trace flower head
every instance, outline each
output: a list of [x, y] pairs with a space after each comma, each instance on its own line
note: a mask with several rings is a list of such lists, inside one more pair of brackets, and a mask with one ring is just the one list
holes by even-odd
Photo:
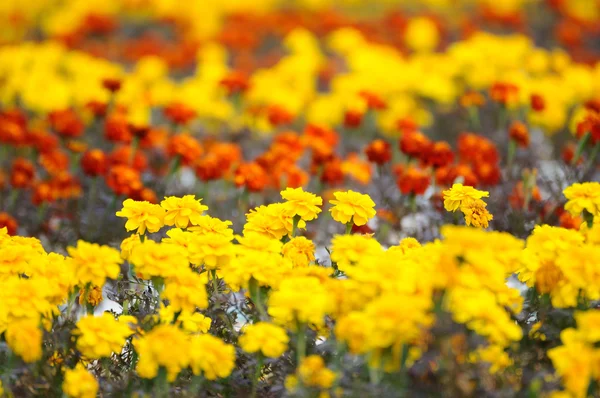
[[77, 348], [87, 359], [97, 359], [106, 357], [110, 357], [113, 352], [120, 353], [128, 337], [133, 334], [132, 329], [126, 324], [118, 321], [109, 313], [103, 313], [102, 316], [87, 316], [80, 319], [77, 323], [77, 328], [73, 333], [77, 337]]
[[261, 352], [265, 356], [271, 358], [276, 358], [280, 356], [287, 350], [287, 346], [289, 339], [285, 329], [279, 326], [266, 322], [260, 322], [245, 326], [242, 330], [243, 334], [239, 339], [240, 348], [249, 353]]
[[444, 204], [445, 210], [454, 212], [462, 205], [463, 201], [480, 199], [489, 196], [489, 192], [485, 191], [481, 191], [474, 188], [470, 186], [464, 186], [461, 184], [453, 184], [453, 186], [448, 190], [443, 191]]
[[137, 230], [137, 234], [143, 234], [147, 231], [151, 233], [156, 232], [164, 225], [165, 211], [161, 206], [144, 201], [135, 201], [132, 199], [126, 199], [123, 203], [123, 209], [117, 212], [116, 215], [128, 219], [125, 225], [127, 231]]
[[290, 214], [293, 216], [299, 216], [302, 220], [307, 221], [314, 220], [321, 211], [322, 210], [318, 207], [322, 205], [322, 198], [309, 192], [306, 192], [301, 188], [287, 188], [283, 191], [281, 193], [282, 198], [286, 200], [285, 206], [289, 209]]
[[346, 192], [334, 192], [335, 200], [330, 200], [330, 203], [334, 205], [330, 210], [331, 213], [334, 220], [346, 224], [352, 221], [357, 226], [365, 225], [369, 219], [376, 215], [375, 204], [372, 199], [367, 195], [350, 190]]
[[600, 182], [586, 182], [584, 183], [576, 183], [570, 186], [563, 191], [564, 195], [568, 200], [564, 207], [567, 212], [574, 216], [578, 216], [585, 210], [593, 216], [600, 216]]
[[92, 374], [88, 372], [83, 364], [78, 363], [74, 369], [69, 369], [65, 372], [64, 381], [62, 385], [63, 391], [66, 395], [72, 398], [91, 398], [96, 397], [99, 386], [97, 381]]
[[486, 203], [479, 199], [475, 200], [469, 200], [463, 201], [460, 208], [463, 213], [465, 217], [465, 221], [467, 226], [472, 225], [475, 227], [479, 227], [488, 228], [488, 222], [493, 219], [493, 217], [486, 208]]
[[77, 278], [82, 285], [89, 283], [98, 286], [102, 286], [107, 278], [114, 279], [119, 275], [120, 269], [120, 265], [123, 261], [119, 251], [113, 248], [79, 240], [76, 247], [68, 247], [67, 250], [75, 270]]
[[159, 204], [166, 212], [164, 219], [164, 224], [169, 226], [174, 225], [180, 228], [186, 228], [190, 223], [193, 225], [198, 225], [201, 221], [202, 213], [209, 208], [201, 203], [201, 199], [196, 200], [195, 195], [186, 195], [180, 198], [172, 196], [171, 197], [167, 197]]

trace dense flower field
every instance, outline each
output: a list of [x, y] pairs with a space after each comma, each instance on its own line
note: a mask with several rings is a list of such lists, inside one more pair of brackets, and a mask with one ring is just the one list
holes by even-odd
[[1, 0], [0, 9], [0, 397], [180, 396], [187, 397], [600, 397], [600, 0], [255, 0]]

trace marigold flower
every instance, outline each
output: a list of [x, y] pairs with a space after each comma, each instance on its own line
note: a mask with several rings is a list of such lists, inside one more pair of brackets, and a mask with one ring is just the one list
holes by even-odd
[[295, 322], [314, 324], [318, 326], [323, 325], [324, 321], [324, 316], [333, 310], [333, 301], [326, 288], [317, 278], [308, 276], [300, 276], [285, 279], [279, 285], [277, 290], [273, 291], [269, 297], [268, 306], [268, 311], [276, 323], [288, 326], [295, 325]]
[[169, 157], [173, 157], [178, 156], [182, 165], [189, 166], [193, 165], [200, 157], [204, 152], [200, 143], [188, 133], [182, 133], [170, 137], [167, 143], [166, 151]]
[[563, 193], [568, 200], [564, 207], [567, 212], [574, 216], [579, 216], [584, 210], [595, 217], [600, 217], [600, 183], [596, 182], [586, 182], [584, 183], [575, 183], [565, 189]]
[[245, 186], [248, 191], [253, 192], [259, 192], [265, 189], [268, 184], [269, 178], [266, 170], [253, 161], [252, 163], [244, 163], [238, 166], [238, 167], [235, 171], [235, 175], [234, 180], [237, 187]]
[[294, 267], [305, 267], [315, 260], [315, 246], [313, 242], [306, 238], [301, 236], [302, 237], [295, 237], [286, 243], [284, 245], [282, 249], [282, 255], [291, 261]]
[[249, 353], [261, 352], [265, 357], [276, 358], [280, 356], [286, 351], [289, 340], [286, 330], [279, 326], [265, 322], [257, 322], [257, 323], [244, 326], [242, 330], [242, 334], [238, 340], [240, 347], [245, 351]]
[[42, 338], [43, 334], [38, 322], [34, 320], [22, 320], [20, 321], [10, 323], [5, 333], [5, 337], [7, 345], [14, 353], [22, 358], [24, 362], [29, 363], [38, 361], [42, 356]]
[[527, 147], [529, 144], [529, 133], [527, 127], [521, 122], [515, 121], [517, 122], [513, 122], [509, 128], [509, 138], [517, 142], [519, 146], [523, 147]]
[[536, 112], [542, 112], [545, 108], [545, 101], [543, 97], [541, 95], [537, 94], [532, 94], [530, 97], [530, 105], [532, 110]]
[[465, 217], [465, 221], [467, 226], [472, 225], [475, 227], [479, 227], [488, 228], [488, 222], [493, 219], [493, 216], [487, 211], [485, 202], [479, 199], [468, 199], [461, 202], [460, 208], [463, 213]]
[[401, 151], [409, 156], [420, 159], [425, 158], [429, 153], [431, 149], [433, 144], [423, 133], [416, 131], [405, 131], [402, 135], [399, 145]]
[[364, 117], [363, 113], [358, 111], [352, 110], [347, 110], [344, 115], [344, 126], [348, 128], [359, 128], [362, 123], [363, 117]]
[[164, 224], [164, 219], [166, 215], [164, 207], [146, 202], [139, 202], [132, 199], [126, 199], [123, 203], [123, 209], [115, 213], [119, 217], [128, 218], [125, 227], [127, 231], [137, 230], [136, 233], [143, 235], [146, 231], [153, 233], [160, 230]]
[[164, 108], [164, 115], [173, 123], [177, 125], [186, 125], [195, 118], [197, 114], [196, 111], [191, 108], [185, 104], [175, 102], [170, 104]]
[[184, 272], [188, 270], [189, 263], [188, 260], [180, 248], [175, 245], [159, 243], [151, 240], [147, 240], [142, 243], [135, 243], [135, 241], [126, 244], [132, 247], [129, 256], [129, 262], [135, 266], [135, 272], [140, 278], [148, 280], [154, 277], [159, 277], [164, 279], [169, 278], [180, 272]]
[[87, 295], [86, 293], [86, 289], [81, 289], [79, 293], [79, 305], [85, 306], [88, 304], [94, 307], [98, 306], [103, 300], [102, 288], [98, 286], [93, 286], [87, 290]]
[[305, 357], [299, 365], [297, 371], [298, 378], [303, 385], [309, 387], [315, 387], [325, 389], [331, 388], [336, 377], [335, 373], [326, 367], [323, 358], [317, 355], [311, 355], [306, 357]]
[[130, 196], [139, 190], [143, 187], [139, 172], [133, 168], [127, 165], [117, 165], [110, 168], [106, 176], [106, 182], [109, 188], [111, 188], [116, 195], [121, 195]]
[[292, 217], [298, 216], [301, 220], [308, 221], [315, 219], [320, 212], [322, 211], [319, 206], [322, 206], [322, 198], [309, 192], [306, 192], [301, 188], [287, 188], [279, 194], [286, 200], [285, 205]]
[[222, 78], [219, 82], [220, 85], [226, 88], [228, 96], [238, 93], [243, 93], [247, 91], [250, 87], [249, 79], [243, 72], [237, 71], [231, 71], [229, 74]]
[[120, 272], [120, 265], [123, 261], [118, 250], [107, 246], [100, 246], [100, 245], [79, 240], [76, 247], [71, 246], [67, 248], [69, 255], [75, 270], [77, 278], [82, 285], [89, 283], [98, 286], [102, 286], [105, 282], [106, 278], [116, 279]]
[[425, 163], [432, 166], [436, 168], [447, 166], [451, 164], [454, 160], [454, 154], [449, 144], [445, 141], [438, 141], [433, 144], [429, 153], [426, 159], [425, 158]]
[[493, 100], [501, 104], [506, 106], [506, 105], [514, 103], [518, 101], [519, 88], [513, 84], [502, 82], [498, 82], [493, 84], [490, 90], [490, 95]]
[[35, 168], [33, 164], [29, 161], [23, 158], [16, 158], [12, 163], [10, 179], [10, 184], [15, 188], [25, 188], [30, 186], [33, 182], [35, 175]]
[[186, 311], [193, 312], [197, 309], [206, 309], [208, 306], [208, 298], [205, 287], [206, 281], [206, 276], [196, 273], [188, 268], [182, 269], [178, 272], [172, 275], [167, 279], [165, 288], [161, 295], [164, 299], [170, 300], [168, 301], [175, 311]]
[[120, 90], [122, 83], [123, 82], [119, 79], [113, 78], [106, 78], [102, 80], [102, 86], [106, 89], [112, 93], [114, 93]]
[[115, 115], [107, 118], [104, 125], [104, 137], [109, 141], [114, 142], [118, 142], [128, 144], [132, 141], [133, 137], [129, 124], [126, 119], [126, 118], [120, 115]]
[[87, 359], [98, 359], [108, 357], [113, 353], [120, 353], [126, 342], [126, 339], [133, 334], [133, 330], [126, 324], [116, 320], [112, 314], [104, 312], [101, 316], [86, 316], [80, 319], [76, 324], [77, 328], [73, 331], [73, 335], [77, 337], [77, 348]]
[[186, 228], [189, 224], [196, 225], [200, 223], [200, 218], [205, 210], [209, 210], [207, 206], [201, 204], [201, 199], [196, 199], [194, 195], [186, 195], [181, 198], [172, 196], [166, 198], [159, 204], [166, 212], [164, 216], [164, 225], [170, 226], [174, 225], [179, 228]]
[[148, 166], [148, 161], [145, 155], [141, 150], [137, 149], [134, 155], [132, 155], [133, 148], [128, 145], [122, 145], [115, 148], [108, 156], [108, 160], [113, 167], [117, 165], [127, 165], [132, 167], [142, 173]]
[[16, 220], [6, 212], [0, 212], [0, 228], [6, 228], [7, 233], [10, 235], [16, 235], [17, 232], [18, 224]]
[[89, 176], [95, 176], [104, 175], [106, 172], [108, 167], [107, 158], [106, 154], [100, 149], [92, 149], [87, 151], [82, 155], [80, 163], [81, 163], [81, 167], [84, 173]]
[[87, 371], [84, 365], [79, 362], [74, 369], [69, 369], [65, 371], [64, 380], [62, 386], [63, 391], [69, 398], [93, 398], [97, 396], [99, 385], [97, 381], [93, 375]]
[[202, 373], [205, 378], [209, 380], [214, 380], [218, 378], [224, 378], [229, 376], [235, 367], [235, 347], [222, 341], [222, 340], [209, 334], [196, 335], [192, 337], [190, 343], [190, 365], [194, 374], [198, 375]]
[[85, 128], [84, 124], [72, 109], [66, 109], [64, 110], [58, 110], [50, 112], [48, 116], [49, 123], [54, 131], [58, 134], [65, 137], [78, 137], [82, 135]]
[[489, 196], [489, 192], [485, 191], [480, 191], [470, 186], [464, 186], [461, 184], [453, 184], [453, 186], [448, 190], [443, 191], [444, 202], [444, 206], [447, 211], [456, 211], [463, 203], [467, 201], [480, 199]]
[[366, 90], [363, 90], [358, 93], [359, 97], [365, 101], [366, 105], [369, 110], [382, 110], [387, 108], [387, 105], [383, 99], [378, 95], [376, 93], [370, 92]]
[[391, 146], [388, 142], [380, 139], [377, 139], [370, 143], [365, 149], [365, 153], [369, 161], [380, 165], [384, 164], [390, 161], [392, 156]]
[[427, 188], [429, 187], [431, 178], [430, 174], [425, 171], [411, 166], [404, 170], [402, 174], [398, 177], [397, 184], [401, 192], [406, 195], [410, 194], [413, 195], [420, 195], [424, 194]]
[[330, 200], [330, 202], [333, 206], [330, 211], [334, 220], [345, 224], [352, 223], [359, 226], [366, 224], [368, 220], [376, 215], [375, 204], [368, 195], [349, 190], [345, 192], [335, 192], [334, 194], [335, 200]]
[[221, 166], [221, 161], [217, 155], [213, 153], [208, 153], [196, 163], [195, 168], [196, 175], [203, 181], [210, 181], [219, 179], [223, 176], [226, 171]]
[[[139, 357], [136, 367], [136, 371], [139, 376], [146, 379], [152, 379], [157, 376], [160, 367], [164, 367], [167, 372], [167, 377], [169, 381], [174, 381], [180, 371], [188, 366], [190, 362], [190, 355], [193, 354], [188, 336], [184, 331], [177, 326], [172, 324], [160, 324], [142, 336], [133, 340], [133, 345]], [[169, 346], [170, 350], [165, 350], [165, 345]]]

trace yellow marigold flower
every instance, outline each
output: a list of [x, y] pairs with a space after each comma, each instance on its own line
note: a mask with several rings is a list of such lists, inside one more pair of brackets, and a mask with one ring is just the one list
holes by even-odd
[[236, 239], [244, 250], [251, 250], [259, 252], [266, 252], [280, 254], [282, 249], [282, 245], [283, 245], [281, 241], [267, 236], [252, 232], [248, 232], [241, 236], [236, 236]]
[[275, 322], [282, 325], [293, 325], [297, 322], [312, 324], [319, 326], [323, 325], [324, 321], [324, 316], [333, 310], [333, 301], [325, 285], [320, 282], [317, 278], [312, 277], [300, 276], [286, 279], [282, 281], [277, 290], [273, 291], [269, 298], [268, 305], [268, 313], [273, 317]]
[[295, 237], [283, 245], [282, 252], [283, 256], [291, 261], [294, 267], [305, 267], [309, 265], [309, 263], [315, 260], [315, 246], [312, 241], [304, 237]]
[[211, 380], [228, 377], [231, 373], [235, 366], [235, 346], [227, 344], [218, 338], [208, 334], [203, 334], [191, 337], [190, 348], [190, 365], [194, 374], [198, 376], [201, 372], [207, 380]]
[[135, 273], [143, 279], [150, 279], [154, 277], [168, 278], [188, 269], [189, 265], [187, 258], [176, 245], [157, 243], [147, 239], [145, 242], [134, 248], [129, 260], [135, 267]]
[[474, 200], [464, 200], [461, 205], [460, 208], [463, 213], [465, 217], [465, 221], [467, 226], [471, 225], [475, 227], [482, 228], [488, 228], [488, 222], [493, 219], [493, 215], [490, 214], [486, 208], [486, 203], [479, 199]]
[[165, 288], [161, 296], [165, 299], [169, 300], [170, 304], [174, 311], [186, 311], [193, 312], [197, 308], [204, 309], [208, 307], [208, 298], [205, 287], [206, 277], [188, 269], [185, 271], [181, 271], [167, 279]]
[[388, 251], [394, 252], [398, 252], [402, 254], [405, 254], [409, 252], [414, 249], [422, 247], [419, 241], [416, 239], [412, 237], [406, 237], [399, 242], [399, 245], [390, 247]]
[[464, 201], [480, 199], [489, 196], [489, 192], [485, 191], [481, 191], [474, 188], [470, 186], [464, 186], [461, 184], [453, 184], [453, 186], [448, 190], [443, 191], [444, 206], [446, 210], [454, 212], [462, 205]]
[[345, 315], [338, 319], [335, 328], [335, 335], [338, 340], [346, 343], [350, 351], [354, 354], [362, 354], [368, 352], [370, 347], [367, 342], [369, 341], [371, 332], [375, 326], [372, 319], [361, 312], [357, 311], [353, 311]]
[[[208, 333], [212, 322], [211, 318], [205, 316], [199, 312], [181, 311], [175, 323], [188, 333], [192, 334], [201, 333]], [[159, 315], [160, 323], [165, 323], [169, 324], [173, 323], [176, 312], [172, 306], [160, 306]]]
[[571, 328], [561, 331], [561, 339], [564, 345], [553, 348], [548, 351], [548, 356], [551, 360], [557, 374], [561, 376], [564, 386], [573, 396], [580, 397], [585, 397], [591, 380], [593, 370], [596, 366], [598, 354], [595, 352], [594, 347], [582, 341], [576, 337], [577, 331]]
[[376, 215], [375, 204], [372, 199], [367, 195], [350, 190], [346, 192], [335, 192], [334, 194], [335, 200], [330, 200], [330, 203], [334, 205], [330, 210], [331, 213], [334, 220], [344, 224], [348, 224], [352, 221], [355, 225], [360, 226], [365, 225], [368, 221], [370, 219]]
[[246, 251], [241, 253], [237, 258], [232, 260], [230, 264], [223, 268], [220, 272], [229, 287], [236, 291], [242, 288], [248, 288], [250, 280], [254, 278], [260, 286], [267, 286], [276, 287], [284, 277], [286, 272], [292, 268], [291, 262], [286, 260], [277, 254], [267, 252], [261, 253], [246, 249]]
[[331, 252], [331, 261], [336, 263], [338, 267], [344, 271], [349, 266], [355, 265], [359, 260], [366, 256], [373, 256], [381, 254], [383, 252], [380, 244], [371, 236], [353, 234], [355, 235], [335, 235], [332, 241]]
[[265, 356], [271, 358], [276, 358], [280, 356], [286, 351], [289, 340], [286, 330], [276, 325], [266, 322], [258, 322], [258, 323], [247, 325], [242, 329], [242, 335], [238, 340], [240, 347], [245, 351], [249, 353], [261, 352]]
[[[279, 240], [283, 237], [291, 233], [293, 229], [293, 214], [289, 208], [283, 203], [276, 203], [265, 206], [260, 206], [246, 214], [247, 218], [247, 222], [244, 226], [244, 234], [251, 233], [255, 233]], [[306, 225], [301, 219], [297, 226], [304, 229]]]
[[75, 398], [92, 398], [96, 397], [99, 387], [98, 383], [92, 374], [88, 372], [82, 363], [78, 363], [74, 369], [69, 369], [65, 371], [64, 380], [62, 387], [64, 392], [68, 397]]
[[180, 198], [172, 196], [164, 199], [160, 205], [166, 211], [166, 215], [164, 217], [164, 224], [169, 226], [174, 225], [179, 228], [187, 228], [190, 223], [193, 225], [198, 225], [201, 221], [202, 213], [209, 208], [201, 203], [201, 199], [196, 200], [195, 195], [186, 195]]
[[140, 235], [134, 234], [123, 240], [120, 246], [121, 252], [121, 256], [124, 260], [128, 261], [132, 253], [133, 249], [142, 243], [140, 239]]
[[6, 341], [10, 349], [16, 354], [22, 358], [24, 362], [29, 363], [38, 361], [42, 356], [42, 340], [43, 334], [38, 322], [34, 320], [24, 320], [16, 322], [10, 323], [6, 331], [5, 336]]
[[98, 359], [108, 357], [113, 353], [120, 353], [127, 339], [133, 332], [127, 324], [117, 320], [109, 313], [104, 313], [100, 316], [87, 316], [80, 319], [77, 323], [77, 329], [73, 330], [73, 335], [77, 337], [77, 348], [87, 359]]
[[29, 262], [32, 266], [32, 273], [31, 278], [43, 280], [47, 282], [47, 287], [49, 296], [48, 299], [53, 304], [58, 305], [64, 302], [73, 288], [78, 282], [76, 278], [75, 270], [71, 261], [67, 261], [65, 257], [56, 253], [42, 253], [33, 255]]
[[315, 387], [323, 389], [331, 388], [336, 377], [335, 373], [326, 367], [323, 358], [317, 355], [310, 355], [303, 359], [297, 369], [297, 377], [302, 384], [309, 387]]
[[283, 199], [287, 199], [285, 205], [289, 210], [292, 216], [299, 216], [301, 220], [308, 221], [315, 219], [322, 210], [319, 206], [323, 206], [322, 198], [309, 192], [306, 192], [301, 188], [287, 188], [283, 191], [280, 192]]
[[586, 182], [584, 183], [575, 183], [565, 189], [563, 193], [568, 200], [564, 207], [567, 212], [574, 216], [578, 216], [585, 210], [592, 215], [600, 217], [600, 182]]
[[205, 268], [212, 270], [218, 269], [229, 264], [234, 253], [234, 246], [231, 240], [232, 238], [225, 235], [211, 232], [201, 235], [197, 235], [189, 242], [190, 261], [195, 265], [204, 265]]
[[115, 213], [119, 217], [128, 218], [125, 227], [127, 231], [137, 230], [136, 233], [143, 235], [147, 231], [151, 233], [159, 231], [164, 224], [165, 211], [161, 206], [144, 201], [135, 201], [132, 199], [126, 199], [123, 203], [123, 209]]
[[116, 279], [120, 272], [120, 265], [123, 261], [119, 251], [113, 248], [79, 240], [76, 247], [68, 247], [67, 250], [69, 254], [75, 270], [77, 278], [82, 285], [89, 283], [98, 286], [102, 286], [105, 282], [106, 278]]
[[576, 312], [574, 315], [576, 322], [578, 331], [580, 332], [582, 338], [586, 341], [590, 343], [595, 343], [600, 341], [600, 310], [595, 310]]
[[230, 220], [223, 221], [218, 218], [209, 216], [201, 216], [197, 221], [199, 222], [194, 226], [188, 227], [188, 231], [194, 232], [195, 234], [202, 235], [209, 233], [213, 233], [222, 235], [232, 240], [233, 238], [233, 230], [229, 227], [233, 224]]
[[39, 323], [41, 316], [50, 316], [52, 312], [56, 307], [49, 302], [48, 297], [50, 292], [47, 281], [36, 279], [24, 279], [15, 276], [2, 281], [2, 287], [0, 290], [0, 333], [6, 329], [9, 324], [22, 320], [32, 320]]
[[86, 293], [85, 289], [81, 289], [79, 295], [79, 305], [85, 305], [87, 299], [87, 303], [94, 307], [95, 307], [103, 301], [102, 288], [97, 286], [93, 286], [93, 287], [89, 289], [87, 293], [87, 298]]
[[[134, 347], [139, 356], [138, 362], [136, 366], [136, 371], [140, 377], [147, 379], [152, 379], [158, 375], [158, 371], [161, 366], [165, 368], [167, 372], [167, 377], [169, 381], [174, 381], [180, 371], [188, 366], [190, 362], [191, 348], [188, 336], [185, 332], [176, 325], [168, 324], [160, 324], [142, 336], [133, 340]], [[164, 348], [169, 346], [169, 350]]]

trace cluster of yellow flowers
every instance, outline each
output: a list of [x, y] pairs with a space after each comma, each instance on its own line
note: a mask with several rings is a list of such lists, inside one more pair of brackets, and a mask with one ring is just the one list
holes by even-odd
[[[507, 233], [486, 231], [478, 227], [444, 225], [440, 239], [423, 245], [408, 237], [395, 246], [384, 248], [373, 236], [347, 233], [332, 237], [329, 262], [315, 260], [315, 243], [298, 233], [305, 223], [315, 220], [321, 212], [323, 199], [300, 188], [281, 191], [284, 202], [259, 207], [248, 213], [243, 235], [234, 235], [229, 223], [203, 214], [208, 209], [192, 195], [167, 198], [158, 205], [127, 199], [117, 214], [127, 219], [125, 228], [139, 232], [122, 241], [121, 254], [115, 249], [81, 241], [69, 250], [69, 257], [45, 252], [38, 239], [9, 236], [0, 230], [0, 250], [6, 254], [0, 264], [0, 330], [13, 353], [28, 363], [42, 359], [43, 330], [52, 331], [58, 320], [71, 318], [71, 307], [78, 287], [84, 295], [128, 274], [127, 282], [147, 284], [155, 293], [150, 330], [141, 330], [138, 320], [126, 313], [136, 305], [131, 301], [121, 315], [84, 316], [78, 320], [72, 333], [78, 352], [88, 362], [135, 350], [139, 359], [134, 366], [139, 377], [172, 382], [184, 369], [210, 380], [227, 377], [235, 367], [235, 346], [207, 333], [212, 321], [200, 312], [208, 307], [210, 297], [243, 291], [257, 311], [257, 319], [244, 325], [237, 343], [242, 350], [258, 357], [257, 372], [260, 376], [263, 358], [277, 358], [287, 353], [292, 333], [298, 358], [296, 373], [285, 382], [290, 390], [301, 388], [330, 390], [337, 376], [318, 355], [307, 356], [306, 336], [311, 328], [321, 339], [338, 341], [352, 354], [364, 357], [375, 378], [385, 372], [394, 372], [412, 365], [422, 354], [435, 321], [447, 312], [455, 322], [478, 334], [482, 339], [469, 358], [490, 363], [492, 373], [511, 365], [510, 345], [522, 339], [522, 329], [513, 319], [521, 310], [524, 301], [518, 289], [507, 286], [506, 279], [515, 273], [540, 295], [549, 295], [554, 307], [585, 307], [592, 300], [600, 300], [600, 273], [596, 270], [600, 251], [598, 212], [599, 183], [583, 183], [565, 189], [568, 211], [592, 213], [592, 222], [575, 231], [544, 225], [538, 226], [525, 242]], [[548, 352], [567, 389], [579, 397], [589, 378], [598, 378], [595, 366], [597, 336], [593, 332], [599, 315], [595, 311], [576, 314], [578, 329], [565, 329], [562, 334], [563, 345]], [[366, 195], [351, 191], [336, 193], [329, 213], [337, 221], [347, 226], [364, 224], [375, 215], [374, 202]], [[95, 395], [99, 385], [81, 362], [64, 373], [64, 392], [70, 396], [85, 397]], [[445, 193], [445, 207], [451, 212], [483, 197], [488, 193], [457, 185]], [[164, 226], [171, 226], [160, 243], [150, 239], [148, 233], [160, 231]], [[470, 214], [465, 211], [467, 225], [480, 226]]]

